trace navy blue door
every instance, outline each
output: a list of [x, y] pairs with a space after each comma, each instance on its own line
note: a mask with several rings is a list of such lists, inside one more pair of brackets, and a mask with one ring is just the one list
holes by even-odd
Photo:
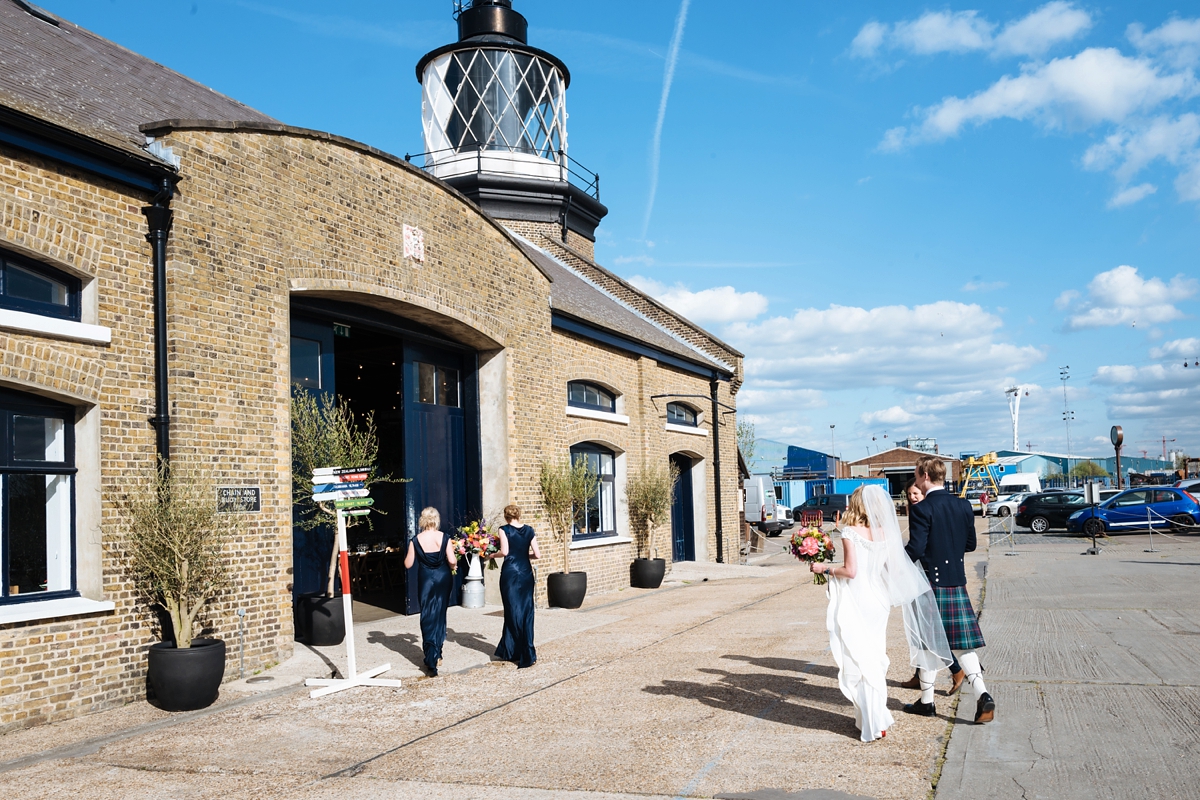
[[692, 460], [686, 456], [675, 454], [670, 457], [672, 463], [679, 471], [679, 477], [675, 485], [672, 506], [673, 561], [695, 561], [693, 502], [693, 490], [691, 472]]
[[[334, 335], [332, 324], [293, 318], [291, 322], [291, 379], [293, 385], [313, 394], [335, 396], [335, 382]], [[335, 534], [330, 525], [308, 530], [293, 526], [293, 595], [324, 592], [326, 588], [328, 564]]]
[[[468, 522], [468, 502], [466, 472], [466, 432], [464, 358], [458, 353], [426, 346], [406, 346], [404, 350], [405, 436], [405, 477], [412, 481], [407, 485], [405, 511], [409, 530], [415, 535], [421, 510], [431, 505], [440, 512], [443, 532], [451, 533]], [[410, 572], [407, 603], [410, 613], [419, 613], [415, 572]], [[467, 570], [460, 568], [450, 604], [457, 603], [459, 590]]]

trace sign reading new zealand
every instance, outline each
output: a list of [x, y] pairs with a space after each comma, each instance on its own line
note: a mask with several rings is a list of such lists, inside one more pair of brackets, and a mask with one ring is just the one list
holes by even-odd
[[219, 512], [261, 512], [261, 487], [240, 486], [238, 487], [217, 487], [217, 504]]

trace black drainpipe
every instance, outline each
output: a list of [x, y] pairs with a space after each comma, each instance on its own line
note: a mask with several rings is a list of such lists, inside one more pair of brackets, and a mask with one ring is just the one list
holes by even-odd
[[170, 424], [168, 387], [166, 250], [173, 216], [170, 206], [176, 182], [170, 178], [163, 178], [160, 191], [153, 197], [152, 204], [141, 209], [148, 222], [147, 241], [152, 244], [154, 311], [155, 416], [150, 418], [150, 423], [155, 427], [157, 455], [162, 463], [170, 463]]
[[715, 374], [710, 382], [712, 409], [713, 468], [714, 478], [716, 525], [716, 563], [724, 563], [722, 499], [721, 466], [720, 444], [719, 440], [720, 412], [718, 396], [719, 382]]

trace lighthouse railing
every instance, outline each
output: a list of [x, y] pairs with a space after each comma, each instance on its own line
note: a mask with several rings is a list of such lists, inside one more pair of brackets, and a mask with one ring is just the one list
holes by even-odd
[[[450, 177], [472, 173], [516, 175], [525, 172], [525, 176], [571, 183], [596, 200], [600, 200], [600, 176], [586, 167], [562, 150], [552, 151], [554, 158], [548, 158], [541, 152], [525, 151], [517, 148], [477, 146], [478, 147], [447, 148], [417, 153], [405, 153], [405, 162], [413, 163], [415, 159], [422, 159], [417, 166], [438, 177]], [[529, 176], [528, 169], [539, 166], [539, 162], [550, 170], [541, 170], [545, 174]], [[498, 164], [505, 164], [509, 169], [498, 168]]]

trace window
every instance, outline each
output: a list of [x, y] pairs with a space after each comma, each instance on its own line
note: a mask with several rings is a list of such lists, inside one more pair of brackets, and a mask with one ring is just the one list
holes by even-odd
[[1147, 491], [1136, 491], [1127, 493], [1118, 497], [1113, 506], [1120, 507], [1125, 507], [1143, 505], [1150, 502], [1150, 493]]
[[615, 506], [615, 486], [614, 453], [600, 446], [592, 444], [582, 444], [571, 448], [572, 463], [586, 462], [597, 477], [597, 491], [576, 523], [573, 539], [582, 539], [616, 535]]
[[1155, 490], [1154, 492], [1153, 503], [1161, 503], [1176, 502], [1181, 498], [1175, 493], [1168, 490]]
[[322, 342], [315, 340], [292, 335], [290, 345], [291, 369], [292, 382], [306, 389], [315, 390], [322, 390], [321, 373]]
[[568, 406], [583, 408], [607, 412], [615, 412], [615, 398], [613, 394], [594, 384], [577, 381], [568, 384]]
[[0, 307], [13, 310], [78, 321], [80, 317], [80, 281], [59, 271], [5, 251], [0, 250]]
[[456, 408], [460, 407], [459, 370], [417, 362], [418, 402], [422, 403]]
[[26, 395], [0, 390], [0, 574], [0, 602], [10, 603], [70, 594], [75, 590], [74, 559], [74, 417], [72, 408]]
[[680, 403], [669, 403], [667, 406], [667, 420], [668, 424], [673, 424], [692, 427], [696, 427], [698, 423], [696, 413], [692, 408]]

